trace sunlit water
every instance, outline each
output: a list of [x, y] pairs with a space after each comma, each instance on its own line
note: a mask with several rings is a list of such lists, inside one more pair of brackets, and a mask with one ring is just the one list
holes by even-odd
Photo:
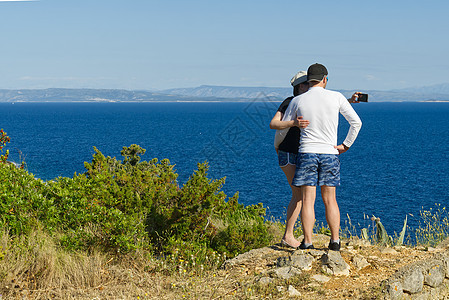
[[[143, 159], [168, 158], [176, 167], [181, 185], [195, 169], [197, 162], [210, 161], [210, 178], [220, 178], [226, 176], [225, 192], [229, 197], [239, 190], [241, 203], [248, 205], [262, 202], [268, 209], [268, 216], [283, 220], [290, 197], [290, 191], [284, 176], [277, 164], [277, 157], [273, 147], [274, 131], [267, 126], [279, 103], [251, 102], [247, 103], [22, 103], [1, 103], [0, 126], [11, 136], [10, 150], [12, 159], [18, 161], [24, 159], [30, 172], [45, 180], [84, 172], [83, 162], [92, 160], [93, 145], [106, 155], [120, 157], [121, 147], [137, 144], [148, 150]], [[428, 209], [440, 202], [444, 207], [449, 199], [449, 103], [362, 103], [353, 105], [364, 123], [358, 138], [352, 148], [340, 157], [342, 168], [342, 184], [337, 190], [337, 197], [342, 215], [343, 225], [347, 213], [354, 224], [368, 225], [372, 222], [364, 220], [365, 215], [379, 217], [390, 232], [401, 230], [404, 218], [408, 215], [409, 225], [416, 226], [421, 208]], [[318, 222], [324, 222], [324, 207], [317, 197], [316, 214]], [[347, 122], [341, 119], [339, 143], [343, 140], [347, 130]]]

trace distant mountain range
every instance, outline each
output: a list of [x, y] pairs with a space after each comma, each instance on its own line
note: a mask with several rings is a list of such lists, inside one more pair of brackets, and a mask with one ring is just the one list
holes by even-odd
[[111, 89], [76, 89], [54, 88], [48, 89], [28, 89], [12, 90], [0, 89], [0, 103], [3, 102], [162, 102], [172, 102], [176, 101], [181, 102], [206, 101], [247, 101], [248, 99], [239, 98], [225, 99], [219, 97], [199, 96], [201, 97], [168, 93], [163, 91], [159, 92], [133, 90]]
[[[213, 86], [203, 85], [203, 86], [192, 88], [182, 88], [165, 90], [160, 92], [175, 95], [180, 95], [200, 98], [203, 97], [216, 97], [229, 99], [238, 98], [255, 99], [260, 98], [275, 99], [280, 100], [292, 95], [292, 88], [258, 87], [242, 87], [220, 86]], [[371, 90], [367, 90], [361, 91], [369, 94], [369, 102], [380, 102], [391, 101], [395, 102], [412, 101], [449, 101], [449, 83], [432, 86], [385, 91]], [[338, 90], [348, 98], [355, 92], [347, 90]]]
[[[191, 88], [181, 88], [158, 91], [145, 91], [135, 90], [135, 91], [116, 89], [68, 89], [62, 88], [40, 89], [0, 90], [0, 102], [143, 102], [176, 101], [183, 102], [204, 101], [208, 102], [217, 101], [231, 101], [235, 102], [250, 101], [281, 101], [292, 94], [292, 88], [260, 87], [247, 87], [215, 86], [203, 85], [203, 86]], [[369, 93], [369, 102], [381, 102], [390, 101], [394, 102], [413, 101], [449, 101], [449, 83], [425, 87], [401, 89], [387, 91], [365, 90], [362, 92]], [[354, 91], [340, 90], [348, 99]]]

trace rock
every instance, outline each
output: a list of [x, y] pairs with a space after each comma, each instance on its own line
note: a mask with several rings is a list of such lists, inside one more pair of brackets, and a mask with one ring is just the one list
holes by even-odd
[[279, 257], [276, 262], [276, 266], [279, 267], [291, 266], [292, 264], [292, 262], [291, 257]]
[[443, 252], [445, 253], [439, 253], [435, 255], [435, 259], [440, 260], [443, 264], [443, 268], [445, 272], [445, 277], [449, 278], [449, 253], [447, 252]]
[[289, 297], [297, 297], [301, 296], [301, 293], [295, 289], [292, 285], [289, 285], [287, 291], [289, 295]]
[[301, 271], [298, 269], [294, 267], [290, 266], [286, 266], [286, 267], [275, 268], [274, 273], [278, 278], [289, 280], [288, 279], [297, 275], [301, 274]]
[[315, 258], [321, 258], [325, 253], [326, 255], [326, 251], [322, 250], [308, 250], [310, 251], [306, 253], [314, 257]]
[[422, 269], [418, 267], [408, 267], [403, 270], [398, 271], [398, 272], [395, 277], [401, 280], [403, 290], [406, 292], [413, 294], [420, 292], [423, 288], [424, 278], [422, 271]]
[[359, 237], [351, 236], [347, 242], [346, 241], [346, 246], [352, 247], [355, 248], [363, 247], [367, 247], [371, 246], [371, 242], [370, 244], [369, 240], [363, 239], [357, 238]]
[[355, 255], [352, 259], [352, 261], [354, 265], [357, 269], [358, 270], [360, 270], [371, 265], [363, 256], [359, 255]]
[[398, 252], [392, 248], [386, 247], [388, 248], [384, 248], [381, 252], [383, 254], [391, 255], [395, 255], [399, 253]]
[[310, 255], [306, 253], [300, 253], [296, 254], [296, 253], [291, 256], [291, 265], [301, 270], [308, 271], [312, 269], [312, 264], [314, 260], [314, 258]]
[[261, 267], [268, 264], [273, 263], [279, 257], [282, 252], [271, 247], [263, 247], [265, 248], [254, 249], [247, 252], [239, 255], [231, 259], [226, 260], [223, 264], [221, 268], [227, 270], [231, 269], [235, 267], [247, 266], [256, 267]]
[[443, 281], [445, 276], [445, 269], [442, 261], [432, 260], [427, 262], [426, 263], [427, 267], [424, 274], [424, 283], [432, 287], [436, 287], [440, 285]]
[[328, 277], [323, 275], [315, 274], [317, 275], [313, 275], [312, 278], [313, 279], [319, 282], [324, 283], [328, 282], [331, 279]]
[[322, 283], [318, 282], [312, 282], [310, 283], [306, 286], [315, 290], [318, 288], [320, 288], [322, 285]]
[[258, 282], [262, 285], [267, 285], [274, 281], [274, 279], [269, 277], [261, 277]]
[[276, 288], [278, 292], [283, 292], [285, 289], [285, 287], [281, 286], [277, 286]]
[[401, 282], [398, 280], [387, 280], [385, 283], [385, 288], [384, 293], [392, 300], [398, 300], [403, 299], [403, 290]]
[[393, 250], [394, 248], [395, 250], [400, 252], [404, 250], [405, 248], [406, 250], [406, 247], [402, 245], [400, 246], [393, 246]]
[[350, 267], [344, 260], [341, 256], [340, 252], [336, 251], [329, 251], [327, 254], [323, 255], [321, 259], [323, 271], [329, 274], [335, 275], [338, 276], [349, 276], [349, 273]]

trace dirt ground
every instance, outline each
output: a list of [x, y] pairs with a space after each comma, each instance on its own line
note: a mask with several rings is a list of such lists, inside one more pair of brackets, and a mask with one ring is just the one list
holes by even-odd
[[[381, 282], [390, 277], [400, 268], [411, 263], [429, 258], [438, 251], [446, 251], [446, 249], [418, 248], [402, 247], [384, 247], [365, 245], [355, 242], [347, 242], [342, 246], [341, 255], [350, 268], [349, 276], [336, 276], [325, 274], [318, 260], [313, 263], [312, 270], [303, 272], [296, 280], [283, 281], [278, 279], [263, 288], [257, 280], [266, 275], [267, 270], [274, 267], [273, 257], [267, 258], [265, 265], [255, 258], [255, 264], [249, 264], [221, 273], [220, 277], [226, 276], [236, 282], [241, 282], [240, 286], [255, 286], [258, 294], [238, 293], [236, 290], [235, 296], [251, 299], [264, 298], [289, 298], [287, 290], [290, 284], [299, 292], [298, 298], [305, 299], [378, 299], [381, 295]], [[317, 236], [314, 244], [317, 249], [327, 249], [328, 237], [324, 236]], [[360, 269], [353, 262], [355, 256], [365, 258], [369, 265]], [[279, 256], [291, 255], [293, 250], [279, 248]], [[314, 275], [322, 275], [327, 282], [314, 280]], [[294, 250], [298, 251], [314, 251], [312, 250]], [[223, 299], [227, 297], [222, 294]]]
[[[294, 288], [298, 299], [379, 299], [381, 295], [381, 282], [391, 276], [401, 267], [430, 257], [438, 251], [448, 251], [445, 247], [436, 249], [401, 247], [388, 248], [369, 245], [348, 240], [342, 244], [341, 256], [350, 267], [349, 276], [339, 276], [329, 275], [324, 272], [318, 259], [313, 262], [311, 271], [304, 271], [288, 280], [271, 275], [279, 257], [288, 257], [296, 251], [321, 251], [319, 250], [297, 250], [287, 249], [276, 245], [252, 251], [241, 262], [230, 267], [203, 271], [196, 268], [171, 272], [158, 271], [153, 265], [114, 264], [108, 261], [100, 266], [96, 273], [98, 277], [91, 286], [80, 288], [76, 286], [45, 289], [32, 287], [32, 281], [13, 279], [1, 286], [0, 299], [158, 299], [291, 299], [289, 289]], [[316, 248], [326, 251], [329, 236], [315, 236], [314, 243]], [[354, 261], [354, 257], [364, 258], [369, 265], [359, 269]], [[269, 283], [263, 283], [262, 278], [271, 278]]]

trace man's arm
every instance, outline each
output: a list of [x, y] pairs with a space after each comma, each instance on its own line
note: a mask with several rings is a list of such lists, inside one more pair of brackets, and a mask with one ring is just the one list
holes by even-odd
[[346, 99], [341, 101], [340, 102], [340, 112], [348, 122], [350, 125], [347, 136], [342, 144], [335, 147], [339, 152], [340, 154], [346, 152], [352, 145], [356, 139], [362, 125], [362, 123], [359, 117], [355, 111]]
[[305, 128], [308, 126], [309, 122], [308, 120], [303, 120], [302, 116], [295, 118], [297, 119], [286, 121], [282, 121], [282, 113], [278, 110], [270, 123], [270, 128], [280, 130], [293, 127], [296, 126], [296, 127]]

